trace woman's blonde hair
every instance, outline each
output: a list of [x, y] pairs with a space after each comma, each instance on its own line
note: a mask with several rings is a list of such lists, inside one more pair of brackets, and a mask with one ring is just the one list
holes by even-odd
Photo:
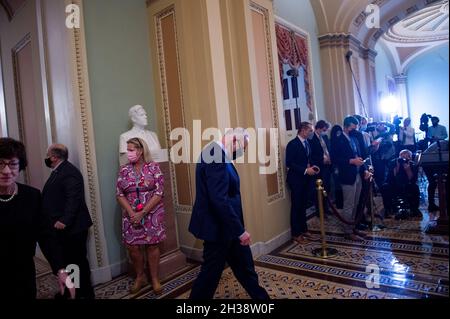
[[143, 151], [144, 162], [148, 163], [152, 162], [152, 160], [150, 152], [148, 146], [146, 142], [140, 138], [132, 138], [127, 141], [127, 144], [131, 144], [135, 146], [138, 149]]

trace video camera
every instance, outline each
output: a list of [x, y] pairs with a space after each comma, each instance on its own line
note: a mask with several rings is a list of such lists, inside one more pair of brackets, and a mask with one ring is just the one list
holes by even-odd
[[393, 118], [393, 122], [394, 126], [396, 126], [397, 127], [401, 125], [403, 118], [404, 117], [400, 117], [397, 115]]
[[432, 118], [432, 115], [430, 115], [425, 113], [421, 115], [420, 122], [421, 123], [419, 129], [423, 132], [428, 132], [429, 124], [428, 124], [430, 119]]

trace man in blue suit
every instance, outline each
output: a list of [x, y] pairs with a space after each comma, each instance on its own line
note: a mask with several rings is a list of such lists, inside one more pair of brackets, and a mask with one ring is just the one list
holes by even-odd
[[[354, 222], [356, 215], [362, 187], [362, 178], [368, 180], [371, 176], [362, 158], [365, 154], [361, 147], [361, 144], [358, 140], [358, 134], [357, 129], [359, 122], [355, 117], [349, 116], [344, 119], [344, 124], [343, 134], [337, 138], [337, 149], [339, 150], [334, 161], [336, 163], [338, 170], [339, 181], [342, 187], [344, 200], [342, 215], [349, 222]], [[346, 239], [354, 241], [362, 241], [365, 236], [365, 234], [356, 229], [353, 225], [341, 224]]]
[[232, 161], [243, 155], [248, 145], [249, 135], [244, 129], [238, 128], [227, 133], [221, 140], [210, 144], [204, 148], [196, 168], [196, 198], [189, 227], [189, 231], [197, 238], [204, 241], [203, 262], [200, 273], [195, 281], [191, 292], [190, 299], [212, 299], [217, 287], [226, 263], [230, 266], [235, 276], [248, 293], [252, 299], [269, 299], [267, 292], [259, 285], [250, 248], [251, 238], [249, 233], [245, 230], [240, 191], [240, 179]]
[[320, 239], [308, 232], [306, 211], [308, 207], [308, 195], [313, 189], [311, 186], [313, 181], [312, 178], [320, 173], [320, 168], [312, 164], [312, 150], [308, 140], [312, 138], [313, 134], [313, 129], [311, 123], [306, 122], [302, 122], [298, 131], [298, 136], [288, 143], [286, 150], [287, 182], [291, 192], [291, 233], [293, 240], [301, 244], [305, 243], [309, 240], [315, 241]]

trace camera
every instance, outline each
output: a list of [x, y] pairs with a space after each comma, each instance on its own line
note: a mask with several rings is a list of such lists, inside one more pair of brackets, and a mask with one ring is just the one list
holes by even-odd
[[429, 121], [432, 117], [433, 116], [425, 113], [421, 115], [420, 122], [421, 123], [419, 129], [423, 132], [427, 132], [428, 130], [429, 124], [428, 126]]
[[396, 126], [400, 126], [402, 122], [403, 118], [398, 116], [397, 114], [393, 119], [393, 124]]
[[398, 162], [400, 165], [404, 164], [408, 164], [409, 162], [409, 160], [402, 158], [398, 158]]

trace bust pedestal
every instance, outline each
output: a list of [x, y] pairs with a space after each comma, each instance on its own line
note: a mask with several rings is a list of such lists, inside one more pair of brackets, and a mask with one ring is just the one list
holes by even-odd
[[171, 180], [169, 162], [160, 162], [159, 164], [162, 172], [165, 178], [165, 190], [163, 199], [164, 203], [166, 227], [166, 234], [167, 238], [160, 246], [161, 253], [160, 272], [160, 278], [163, 279], [186, 266], [186, 256], [180, 251], [177, 236], [177, 230], [175, 216], [175, 212], [173, 202], [173, 198], [170, 180]]

